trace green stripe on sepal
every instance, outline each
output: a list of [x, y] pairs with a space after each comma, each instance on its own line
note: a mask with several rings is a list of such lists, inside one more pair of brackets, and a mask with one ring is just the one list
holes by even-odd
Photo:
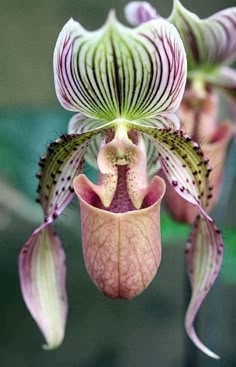
[[180, 104], [184, 90], [186, 78], [186, 57], [184, 48], [178, 33], [173, 25], [164, 20], [153, 20], [135, 29], [129, 29], [118, 22], [112, 12], [105, 24], [99, 31], [89, 32], [83, 29], [80, 24], [71, 19], [64, 27], [58, 38], [54, 53], [54, 72], [56, 92], [60, 102], [67, 109], [84, 113], [88, 116], [108, 121], [121, 117], [129, 119], [152, 117], [161, 112], [175, 112]]
[[195, 14], [189, 11], [181, 4], [179, 0], [175, 0], [172, 13], [168, 19], [175, 25], [179, 32], [183, 41], [186, 50], [189, 70], [199, 68], [199, 66], [206, 68], [208, 72], [211, 71], [210, 67], [234, 60], [236, 56], [236, 39], [235, 35], [236, 29], [236, 7], [226, 9], [217, 13], [206, 19], [201, 19]]

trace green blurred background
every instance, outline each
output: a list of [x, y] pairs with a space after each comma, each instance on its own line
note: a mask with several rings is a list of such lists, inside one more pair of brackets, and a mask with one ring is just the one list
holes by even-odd
[[[124, 21], [123, 8], [127, 1], [63, 0], [0, 0], [0, 38], [1, 42], [0, 61], [0, 228], [1, 235], [0, 250], [1, 294], [0, 313], [0, 367], [37, 367], [42, 366], [77, 367], [207, 367], [213, 366], [236, 367], [236, 361], [236, 260], [236, 207], [235, 170], [236, 150], [234, 144], [230, 146], [225, 171], [225, 183], [219, 204], [214, 214], [218, 224], [224, 231], [226, 254], [222, 273], [203, 306], [198, 319], [198, 330], [203, 341], [223, 358], [219, 361], [213, 361], [198, 352], [185, 337], [183, 322], [189, 292], [185, 274], [184, 247], [189, 230], [186, 226], [174, 224], [163, 211], [162, 221], [163, 257], [161, 267], [154, 281], [144, 293], [132, 301], [112, 301], [100, 294], [90, 280], [83, 264], [79, 226], [79, 210], [76, 200], [57, 222], [57, 229], [62, 239], [67, 254], [69, 314], [65, 340], [61, 348], [53, 352], [42, 351], [43, 338], [26, 310], [20, 292], [17, 270], [18, 251], [41, 220], [41, 212], [34, 201], [37, 182], [35, 176], [39, 156], [43, 154], [48, 143], [66, 131], [71, 114], [60, 107], [54, 92], [52, 65], [52, 55], [57, 36], [65, 22], [71, 17], [77, 19], [87, 28], [92, 30], [102, 25], [110, 8], [116, 8], [119, 20]], [[235, 0], [200, 0], [196, 1], [183, 1], [184, 5], [201, 16], [205, 17], [223, 8], [236, 5]], [[163, 16], [168, 16], [172, 6], [172, 0], [152, 1]], [[87, 167], [87, 174], [92, 175], [92, 170]]]

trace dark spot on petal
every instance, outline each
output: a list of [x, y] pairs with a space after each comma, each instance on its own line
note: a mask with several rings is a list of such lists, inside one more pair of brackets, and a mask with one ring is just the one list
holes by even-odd
[[52, 216], [52, 217], [54, 220], [57, 219], [58, 215], [55, 211]]

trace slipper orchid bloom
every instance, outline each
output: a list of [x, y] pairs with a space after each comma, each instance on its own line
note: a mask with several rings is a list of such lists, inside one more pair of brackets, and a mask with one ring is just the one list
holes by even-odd
[[[83, 250], [86, 268], [95, 285], [106, 295], [112, 298], [132, 298], [142, 292], [155, 276], [161, 260], [160, 217], [160, 204], [166, 188], [165, 182], [159, 175], [148, 180], [148, 169], [152, 164], [154, 149], [160, 165], [172, 187], [179, 195], [197, 207], [199, 213], [186, 249], [191, 268], [192, 298], [186, 315], [186, 329], [195, 344], [209, 355], [218, 358], [202, 344], [195, 334], [193, 323], [198, 310], [219, 272], [223, 255], [223, 244], [220, 232], [206, 212], [209, 193], [209, 168], [200, 146], [180, 130], [175, 113], [179, 106], [184, 92], [187, 68], [185, 50], [176, 28], [165, 20], [153, 20], [133, 29], [126, 28], [116, 20], [112, 12], [103, 27], [95, 32], [86, 31], [79, 23], [71, 19], [63, 28], [58, 38], [54, 53], [54, 75], [57, 96], [62, 106], [77, 113], [69, 123], [69, 135], [63, 135], [48, 147], [47, 154], [40, 159], [39, 186], [39, 200], [44, 213], [45, 220], [33, 233], [21, 251], [19, 261], [20, 282], [25, 303], [46, 339], [48, 350], [57, 347], [63, 340], [67, 310], [67, 300], [65, 286], [65, 257], [60, 241], [53, 228], [53, 223], [71, 201], [76, 193], [80, 203]], [[90, 161], [96, 154], [98, 171], [98, 184], [93, 184], [83, 173], [83, 162], [87, 150]]]
[[[184, 44], [187, 56], [188, 67], [187, 84], [183, 99], [178, 112], [181, 123], [181, 128], [189, 134], [197, 142], [201, 143], [203, 151], [208, 159], [213, 170], [210, 180], [211, 185], [214, 189], [212, 193], [213, 197], [207, 210], [209, 212], [217, 201], [220, 193], [226, 152], [229, 143], [233, 135], [234, 126], [227, 120], [218, 123], [219, 106], [217, 92], [221, 90], [231, 97], [232, 103], [236, 101], [236, 70], [225, 65], [236, 60], [236, 7], [231, 8], [221, 11], [206, 19], [201, 19], [195, 14], [187, 10], [178, 0], [174, 0], [173, 10], [168, 20], [176, 26]], [[197, 209], [177, 196], [167, 183], [167, 192], [165, 198], [166, 205], [173, 217], [179, 221], [191, 223], [196, 219]], [[156, 11], [148, 2], [130, 2], [125, 9], [126, 16], [129, 22], [134, 25], [140, 24], [151, 19], [161, 19]]]

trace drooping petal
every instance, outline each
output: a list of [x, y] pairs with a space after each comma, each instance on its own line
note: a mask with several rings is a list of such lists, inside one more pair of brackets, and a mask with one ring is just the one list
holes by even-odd
[[126, 19], [131, 25], [136, 26], [137, 26], [152, 19], [157, 19], [160, 17], [157, 13], [155, 9], [148, 2], [136, 1], [132, 1], [126, 5], [124, 10]]
[[216, 227], [213, 222], [202, 217], [198, 217], [194, 225], [186, 250], [186, 255], [188, 270], [192, 291], [192, 297], [186, 313], [185, 324], [186, 330], [189, 336], [195, 345], [206, 354], [213, 358], [219, 358], [216, 354], [209, 350], [199, 339], [194, 329], [193, 324], [197, 313], [202, 303], [212, 286], [220, 270], [223, 257], [223, 249], [224, 249], [222, 237], [220, 232]]
[[208, 166], [208, 160], [204, 160], [204, 155], [199, 145], [192, 141], [191, 137], [179, 130], [163, 129], [159, 129], [137, 125], [130, 122], [128, 124], [130, 128], [134, 128], [141, 132], [148, 135], [154, 142], [156, 144], [162, 169], [173, 188], [178, 194], [191, 203], [197, 205], [202, 212], [207, 216], [205, 209], [211, 196], [208, 177], [211, 170]]
[[87, 32], [75, 21], [71, 20], [65, 25], [58, 38], [54, 53], [54, 73], [56, 92], [59, 100], [64, 107], [70, 110], [82, 112], [89, 116], [108, 121], [121, 117], [129, 119], [152, 117], [161, 112], [175, 112], [179, 105], [184, 91], [186, 76], [186, 59], [184, 47], [178, 33], [173, 25], [164, 20], [154, 20], [144, 24], [135, 29], [126, 28], [116, 20], [114, 15], [110, 15], [105, 25], [99, 30], [95, 32]]
[[73, 182], [74, 177], [81, 172], [81, 166], [86, 146], [89, 140], [98, 133], [102, 133], [107, 129], [113, 126], [113, 122], [100, 128], [88, 132], [75, 135], [64, 135], [50, 145], [45, 156], [40, 159], [41, 171], [37, 174], [40, 180], [38, 189], [40, 202], [44, 211], [45, 221], [33, 233], [28, 241], [23, 248], [19, 260], [19, 266], [21, 286], [23, 297], [33, 317], [37, 322], [45, 337], [48, 344], [49, 349], [57, 347], [61, 342], [63, 338], [66, 315], [65, 274], [64, 254], [59, 239], [55, 234], [51, 224], [71, 201], [74, 195]]
[[[223, 254], [220, 252], [223, 244], [222, 238], [213, 221], [206, 213], [206, 209], [208, 202], [212, 195], [208, 177], [210, 172], [208, 165], [208, 160], [205, 160], [203, 152], [199, 145], [193, 142], [189, 136], [180, 131], [174, 131], [170, 129], [159, 129], [133, 124], [130, 121], [128, 124], [130, 128], [136, 128], [137, 130], [146, 134], [153, 140], [157, 147], [162, 168], [168, 180], [177, 193], [190, 203], [194, 204], [200, 209], [201, 213], [199, 221], [194, 228], [192, 236], [192, 255], [191, 259], [192, 263], [197, 264], [193, 271], [196, 281], [193, 286], [194, 291], [188, 313], [186, 319], [186, 329], [192, 340], [199, 348], [212, 357], [217, 357], [213, 353], [208, 350], [198, 339], [195, 334], [192, 325], [197, 312], [202, 302], [213, 283], [219, 271]], [[206, 263], [201, 261], [202, 259], [198, 257], [200, 253], [206, 255]], [[202, 275], [199, 277], [198, 271], [202, 264]], [[199, 252], [195, 255], [196, 247]], [[200, 293], [203, 285], [204, 292]]]
[[32, 236], [22, 249], [19, 258], [19, 270], [22, 293], [26, 304], [32, 316], [35, 320], [42, 332], [47, 342], [46, 349], [53, 349], [59, 346], [63, 340], [67, 313], [67, 298], [65, 286], [66, 277], [65, 258], [64, 252], [59, 239], [54, 232], [52, 226], [48, 226], [47, 228]]
[[183, 41], [186, 50], [188, 61], [189, 70], [194, 69], [195, 65], [200, 65], [206, 68], [206, 72], [209, 73], [209, 67], [207, 70], [207, 66], [212, 66], [221, 64], [226, 62], [233, 61], [236, 57], [236, 39], [235, 35], [236, 29], [236, 7], [231, 8], [221, 11], [206, 19], [201, 19], [195, 14], [189, 11], [181, 4], [179, 0], [175, 0], [173, 10], [169, 20], [175, 25], [179, 32]]
[[141, 210], [134, 209], [123, 212], [112, 212], [108, 209], [104, 208], [98, 194], [99, 190], [94, 191], [95, 185], [90, 182], [84, 175], [79, 175], [74, 182], [75, 191], [80, 201], [81, 213], [81, 221], [83, 250], [87, 271], [97, 287], [106, 295], [113, 298], [133, 298], [144, 290], [152, 280], [156, 273], [160, 263], [161, 257], [160, 224], [160, 203], [165, 191], [165, 185], [164, 180], [156, 176], [147, 189]]

